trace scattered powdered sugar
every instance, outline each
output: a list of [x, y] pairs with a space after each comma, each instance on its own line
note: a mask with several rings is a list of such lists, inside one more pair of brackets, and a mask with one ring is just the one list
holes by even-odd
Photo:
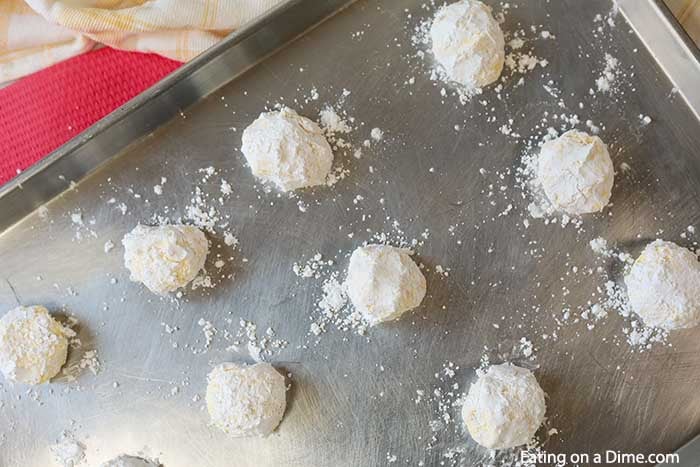
[[55, 444], [50, 446], [49, 448], [55, 462], [62, 467], [76, 467], [85, 460], [85, 451], [86, 447], [80, 442], [75, 440], [70, 432], [64, 431], [61, 437], [61, 440]]
[[236, 236], [235, 236], [230, 232], [226, 231], [225, 233], [224, 231], [224, 242], [227, 246], [231, 246], [236, 247], [239, 243], [239, 241]]
[[535, 359], [534, 351], [533, 342], [525, 337], [522, 337], [519, 342], [520, 346], [519, 350], [522, 355], [526, 358]]
[[94, 375], [98, 374], [101, 368], [101, 363], [99, 359], [97, 350], [88, 350], [83, 353], [78, 361], [64, 366], [62, 373], [68, 382], [75, 381], [82, 372], [87, 369]]
[[211, 233], [216, 233], [217, 228], [226, 229], [229, 224], [230, 215], [221, 213], [218, 207], [231, 195], [232, 191], [226, 181], [221, 177], [217, 184], [228, 189], [221, 189], [217, 195], [214, 195], [204, 188], [209, 183], [211, 179], [220, 175], [218, 170], [211, 166], [199, 169], [198, 173], [202, 174], [198, 184], [194, 188], [190, 202], [185, 208], [185, 218], [194, 225]]
[[635, 261], [630, 254], [619, 249], [615, 248], [609, 246], [607, 240], [601, 237], [597, 237], [589, 242], [589, 245], [595, 254], [604, 257], [611, 257], [616, 259], [624, 265], [630, 265]]
[[221, 179], [220, 190], [221, 194], [225, 196], [229, 196], [229, 195], [233, 194], [233, 189], [231, 185], [227, 180], [223, 179]]
[[200, 318], [197, 323], [200, 327], [204, 336], [205, 340], [204, 347], [206, 349], [210, 348], [216, 334], [217, 330], [211, 322], [204, 319], [205, 318]]
[[330, 276], [322, 285], [323, 295], [318, 304], [320, 309], [326, 313], [334, 313], [341, 310], [347, 304], [347, 296], [345, 286], [337, 280], [337, 273]]
[[89, 226], [94, 226], [96, 222], [95, 218], [89, 219], [86, 224], [83, 213], [80, 209], [77, 209], [69, 213], [70, 220], [75, 230], [74, 237], [74, 241], [81, 241], [87, 236], [94, 238], [97, 238], [97, 233]]
[[266, 359], [273, 357], [276, 353], [285, 348], [289, 343], [285, 340], [277, 338], [276, 332], [270, 326], [266, 329], [263, 336], [259, 337], [257, 333], [257, 325], [253, 322], [242, 319], [239, 322], [239, 331], [233, 339], [233, 343], [226, 350], [240, 352], [241, 346], [245, 345], [247, 353], [256, 361], [266, 361]]
[[82, 341], [74, 329], [79, 325], [79, 320], [73, 316], [68, 316], [63, 324], [65, 333], [69, 340], [69, 347], [71, 351], [80, 353], [80, 358], [72, 362], [66, 363], [61, 370], [61, 374], [66, 382], [76, 381], [82, 372], [87, 369], [94, 375], [98, 374], [101, 368], [101, 364], [98, 357], [98, 353], [96, 349], [85, 350]]
[[[344, 119], [330, 106], [326, 105], [320, 112], [320, 120], [322, 128], [335, 139], [337, 134], [346, 134], [351, 132], [352, 128], [349, 123]], [[333, 142], [337, 145], [337, 140]]]
[[333, 325], [338, 329], [342, 331], [354, 330], [358, 335], [365, 335], [368, 326], [359, 312], [350, 310], [350, 307], [345, 284], [338, 280], [338, 272], [332, 272], [329, 276], [324, 279], [322, 285], [322, 294], [317, 302], [317, 306], [320, 313], [311, 323], [309, 332], [314, 335], [317, 336], [326, 331], [329, 324]]
[[657, 328], [646, 327], [638, 320], [632, 320], [629, 327], [622, 328], [627, 337], [627, 341], [630, 346], [639, 350], [639, 351], [650, 350], [654, 344], [668, 345], [671, 346], [667, 341], [668, 336], [668, 332]]
[[71, 222], [76, 225], [80, 226], [84, 225], [82, 212], [79, 210], [75, 211], [70, 214]]
[[454, 415], [461, 406], [464, 395], [460, 390], [460, 386], [456, 379], [457, 372], [461, 369], [459, 366], [450, 361], [445, 361], [439, 371], [434, 374], [434, 377], [437, 382], [429, 393], [428, 401], [432, 406], [435, 418], [429, 422], [430, 428], [433, 433], [445, 430], [452, 425], [455, 425], [455, 419], [459, 417]]
[[[335, 104], [325, 104], [319, 114], [320, 124], [326, 138], [334, 151], [334, 162], [332, 170], [327, 179], [326, 184], [333, 187], [337, 182], [346, 178], [350, 173], [347, 167], [347, 157], [358, 151], [348, 139], [354, 130], [355, 119], [348, 115], [345, 105], [347, 97], [351, 95], [350, 90], [344, 89]], [[305, 207], [300, 206], [300, 210], [305, 211]]]
[[506, 70], [510, 72], [511, 75], [524, 75], [536, 69], [538, 66], [542, 68], [546, 67], [550, 63], [546, 59], [536, 56], [533, 51], [526, 51], [520, 50], [525, 42], [520, 38], [516, 38], [511, 40], [508, 44], [512, 50], [505, 56], [505, 64]]
[[327, 331], [330, 325], [341, 331], [355, 330], [360, 335], [365, 334], [367, 327], [359, 312], [351, 311], [344, 283], [339, 280], [339, 272], [329, 268], [336, 263], [332, 260], [324, 261], [322, 255], [318, 254], [301, 266], [295, 262], [293, 270], [298, 277], [306, 279], [313, 278], [321, 283], [321, 295], [316, 299], [317, 314], [313, 316], [309, 328], [309, 334], [313, 336], [319, 336]]
[[322, 273], [327, 267], [331, 267], [335, 264], [333, 260], [324, 260], [321, 253], [317, 253], [310, 259], [302, 264], [295, 262], [292, 269], [295, 275], [306, 278], [315, 277], [313, 278], [319, 279]]
[[619, 68], [618, 70], [619, 63], [618, 59], [614, 57], [609, 53], [605, 53], [605, 66], [601, 75], [596, 80], [596, 86], [598, 91], [605, 93], [615, 93], [616, 80], [619, 75]]
[[609, 253], [607, 241], [601, 237], [597, 237], [589, 242], [589, 244], [594, 253], [600, 255], [609, 256]]

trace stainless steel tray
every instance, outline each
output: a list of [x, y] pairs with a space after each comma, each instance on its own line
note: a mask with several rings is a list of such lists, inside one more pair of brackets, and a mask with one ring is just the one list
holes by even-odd
[[[85, 350], [97, 349], [102, 367], [96, 376], [84, 369], [76, 381], [60, 381], [34, 389], [0, 382], [0, 466], [52, 466], [48, 447], [66, 430], [86, 446], [90, 466], [119, 453], [145, 451], [169, 467], [254, 466], [476, 465], [490, 462], [490, 453], [475, 445], [460, 427], [459, 407], [440, 408], [434, 390], [464, 392], [485, 353], [493, 360], [508, 357], [523, 336], [534, 342], [538, 378], [548, 395], [549, 424], [560, 431], [543, 446], [551, 452], [669, 452], [700, 431], [698, 330], [672, 334], [671, 344], [641, 352], [619, 342], [624, 320], [612, 315], [589, 332], [584, 323], [561, 327], [556, 341], [542, 336], [556, 327], [553, 316], [562, 309], [561, 279], [575, 266], [596, 265], [586, 242], [600, 235], [636, 254], [641, 241], [658, 236], [691, 244], [678, 235], [700, 219], [700, 135], [697, 54], [657, 2], [627, 0], [619, 2], [635, 33], [619, 15], [604, 35], [592, 40], [595, 14], [609, 15], [609, 1], [509, 2], [504, 30], [540, 25], [558, 38], [536, 42], [535, 51], [550, 63], [517, 88], [512, 80], [504, 103], [491, 90], [463, 105], [429, 80], [427, 66], [410, 55], [413, 26], [433, 8], [418, 0], [357, 1], [298, 40], [292, 40], [348, 2], [294, 1], [220, 44], [111, 115], [0, 190], [0, 309], [41, 302], [60, 314], [75, 314], [83, 347], [70, 353], [74, 364]], [[543, 86], [543, 74], [555, 80], [567, 105], [585, 101], [586, 107], [565, 110], [607, 125], [601, 135], [613, 144], [616, 165], [626, 162], [632, 169], [617, 179], [611, 215], [586, 218], [583, 232], [532, 221], [524, 228], [527, 201], [519, 197], [511, 175], [497, 180], [496, 171], [513, 174], [524, 146], [481, 118], [483, 100], [517, 118], [516, 129], [531, 129], [544, 111], [563, 112]], [[349, 251], [378, 232], [391, 232], [394, 219], [411, 239], [430, 229], [417, 253], [428, 268], [429, 295], [419, 311], [394, 324], [371, 330], [366, 337], [333, 329], [317, 340], [307, 334], [322, 284], [294, 276], [291, 266], [320, 252], [342, 272]], [[355, 144], [360, 144], [373, 126], [383, 129], [387, 138], [358, 160], [347, 158], [351, 174], [334, 187], [290, 198], [265, 192], [256, 186], [238, 151], [241, 131], [267, 104], [285, 102], [314, 118], [324, 102], [334, 102], [346, 87], [350, 92], [343, 107], [356, 119]], [[233, 185], [234, 194], [218, 208], [240, 241], [240, 249], [232, 252], [213, 235], [214, 252], [233, 259], [223, 270], [236, 273], [213, 289], [188, 291], [180, 301], [159, 300], [128, 280], [118, 248], [105, 255], [104, 242], [116, 242], [137, 223], [166, 212], [172, 220], [182, 216], [195, 184], [215, 193], [214, 179], [202, 185], [199, 169], [211, 166]], [[228, 350], [241, 318], [257, 323], [260, 338], [269, 326], [289, 344], [269, 359], [292, 374], [288, 413], [278, 431], [267, 439], [233, 440], [209, 427], [201, 399], [210, 365], [229, 360], [246, 360], [244, 353]], [[631, 76], [624, 100], [587, 97], [604, 50], [612, 50]], [[565, 301], [584, 305], [601, 280], [593, 275], [575, 280]], [[506, 201], [490, 204], [488, 183], [506, 184], [513, 209], [508, 216], [498, 217]], [[200, 319], [210, 322], [218, 331], [208, 348]], [[162, 197], [152, 194], [161, 177], [167, 178]], [[319, 100], [302, 101], [314, 85], [318, 88]], [[444, 412], [452, 418], [443, 428], [434, 423]], [[437, 265], [451, 268], [447, 278], [433, 271]], [[80, 211], [84, 226], [76, 226], [70, 214]], [[653, 117], [651, 125], [639, 125], [639, 114]], [[443, 370], [452, 361], [455, 376]], [[125, 203], [126, 215], [114, 206]]]

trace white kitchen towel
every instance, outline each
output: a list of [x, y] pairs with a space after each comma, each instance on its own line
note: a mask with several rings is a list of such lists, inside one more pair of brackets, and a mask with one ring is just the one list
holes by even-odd
[[280, 0], [0, 0], [0, 82], [15, 79], [81, 53], [99, 44], [130, 51], [151, 52], [179, 61], [187, 61], [217, 42], [232, 31], [284, 1]]

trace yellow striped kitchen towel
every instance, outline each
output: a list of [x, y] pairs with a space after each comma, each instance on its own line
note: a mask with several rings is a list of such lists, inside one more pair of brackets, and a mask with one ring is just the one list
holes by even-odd
[[285, 0], [0, 0], [0, 82], [15, 79], [86, 51], [98, 44], [102, 44], [119, 49], [155, 53], [179, 61], [187, 61], [215, 43], [232, 31]]

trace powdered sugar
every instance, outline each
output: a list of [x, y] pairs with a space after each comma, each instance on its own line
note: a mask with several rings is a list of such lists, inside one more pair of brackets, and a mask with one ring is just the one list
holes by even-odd
[[292, 269], [297, 276], [307, 278], [313, 277], [319, 279], [326, 268], [334, 265], [334, 260], [324, 260], [322, 253], [316, 253], [314, 256], [303, 264], [300, 264], [295, 262]]
[[50, 446], [50, 450], [55, 462], [62, 467], [76, 467], [85, 460], [85, 445], [74, 439], [70, 432], [65, 431], [62, 435], [62, 439], [55, 444]]
[[211, 233], [215, 233], [218, 228], [227, 228], [229, 215], [225, 215], [220, 212], [219, 207], [232, 194], [232, 189], [224, 179], [220, 178], [218, 182], [222, 187], [226, 186], [226, 189], [221, 189], [219, 194], [215, 194], [203, 188], [208, 185], [210, 180], [220, 175], [220, 171], [210, 165], [209, 167], [201, 168], [197, 172], [202, 175], [198, 182], [194, 187], [189, 203], [185, 208], [185, 218], [193, 224]]
[[365, 335], [368, 325], [362, 318], [361, 314], [357, 311], [350, 310], [348, 306], [349, 302], [345, 284], [338, 280], [338, 272], [333, 272], [322, 282], [322, 294], [317, 302], [317, 306], [319, 313], [318, 317], [311, 323], [309, 331], [313, 335], [317, 336], [327, 331], [329, 325], [333, 325], [338, 329], [342, 331], [354, 330], [358, 334]]
[[619, 76], [619, 72], [618, 68], [619, 64], [619, 60], [608, 53], [605, 53], [605, 67], [601, 74], [596, 80], [596, 86], [598, 91], [605, 93], [614, 93], [616, 89], [616, 81]]
[[[97, 375], [101, 367], [101, 363], [99, 359], [97, 350], [89, 350], [84, 352], [78, 364], [80, 370], [88, 369], [93, 375]], [[71, 372], [71, 367], [67, 367], [66, 372], [67, 374]]]
[[257, 361], [264, 361], [272, 357], [278, 352], [283, 349], [288, 345], [288, 341], [277, 338], [276, 333], [273, 329], [268, 327], [260, 338], [258, 335], [258, 325], [251, 321], [241, 319], [239, 322], [239, 328], [236, 334], [232, 339], [232, 343], [226, 350], [240, 352], [243, 345], [251, 358]]

